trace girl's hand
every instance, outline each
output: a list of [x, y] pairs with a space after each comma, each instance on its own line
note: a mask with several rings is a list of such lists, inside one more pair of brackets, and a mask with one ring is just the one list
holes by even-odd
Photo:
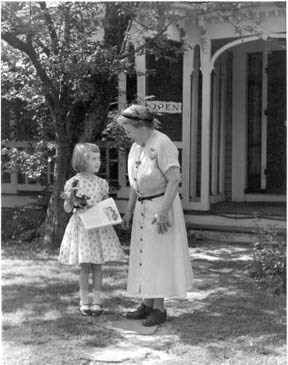
[[127, 212], [126, 212], [122, 220], [121, 227], [122, 225], [122, 228], [126, 230], [130, 228], [131, 226], [133, 215], [133, 213], [129, 211]]
[[70, 213], [73, 209], [73, 196], [72, 192], [64, 192], [60, 195], [63, 200], [64, 198], [64, 210], [68, 213]]
[[163, 234], [168, 231], [169, 227], [171, 227], [171, 224], [168, 217], [168, 210], [163, 210], [156, 214], [155, 214], [153, 219], [151, 223], [154, 224], [156, 223], [157, 227], [157, 230], [159, 234]]
[[71, 200], [72, 198], [72, 193], [71, 191], [69, 192], [62, 192], [60, 195], [61, 198], [65, 200]]

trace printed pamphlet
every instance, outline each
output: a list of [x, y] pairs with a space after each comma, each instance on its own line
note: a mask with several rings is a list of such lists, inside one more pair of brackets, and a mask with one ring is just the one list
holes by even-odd
[[89, 230], [106, 226], [120, 224], [122, 220], [118, 210], [115, 202], [113, 198], [109, 198], [98, 203], [94, 206], [79, 214], [80, 217], [84, 225], [85, 229]]

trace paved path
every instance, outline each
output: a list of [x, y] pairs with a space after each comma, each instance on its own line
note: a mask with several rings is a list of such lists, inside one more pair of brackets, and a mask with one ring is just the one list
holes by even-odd
[[[167, 350], [171, 344], [179, 343], [179, 328], [173, 326], [168, 317], [168, 321], [162, 325], [151, 329], [142, 327], [140, 321], [119, 320], [100, 325], [119, 331], [122, 339], [117, 343], [104, 348], [96, 348], [88, 349], [84, 347], [81, 349], [84, 358], [90, 359], [98, 364], [129, 364], [154, 365], [166, 363], [173, 364], [173, 359]], [[194, 289], [188, 293], [186, 300], [167, 300], [166, 303], [167, 312], [174, 317], [178, 317], [185, 313], [192, 313], [204, 307], [203, 301], [209, 296], [227, 289], [219, 287], [219, 282], [218, 278], [222, 275], [229, 275], [233, 270], [233, 262], [246, 262], [252, 258], [251, 246], [247, 245], [233, 244], [226, 244], [222, 242], [203, 242], [194, 248], [190, 248], [190, 254], [193, 262], [194, 270]], [[223, 263], [227, 260], [230, 264], [230, 267], [223, 267]], [[177, 359], [175, 356], [175, 364]]]

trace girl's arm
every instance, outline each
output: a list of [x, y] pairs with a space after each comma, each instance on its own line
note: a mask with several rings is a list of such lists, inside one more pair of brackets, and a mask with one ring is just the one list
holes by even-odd
[[136, 191], [131, 187], [130, 189], [129, 198], [126, 210], [126, 212], [123, 218], [122, 225], [123, 228], [126, 229], [130, 228], [131, 223], [133, 214], [135, 207], [137, 196]]
[[154, 217], [152, 221], [152, 225], [153, 224], [157, 223], [158, 233], [165, 233], [171, 225], [168, 218], [168, 211], [174, 200], [178, 191], [179, 184], [181, 181], [181, 176], [179, 167], [173, 166], [166, 171], [165, 176], [168, 182], [165, 191], [162, 204], [160, 209]]

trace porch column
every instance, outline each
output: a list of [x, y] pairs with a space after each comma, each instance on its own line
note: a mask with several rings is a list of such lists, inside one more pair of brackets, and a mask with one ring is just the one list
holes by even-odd
[[146, 72], [145, 74], [146, 66], [146, 58], [145, 51], [142, 55], [136, 54], [135, 59], [135, 64], [137, 76], [137, 95], [138, 101], [139, 103], [144, 105], [144, 101], [146, 96]]
[[247, 142], [246, 137], [247, 133], [246, 118], [246, 97], [247, 93], [246, 88], [246, 63], [245, 54], [242, 47], [238, 46], [233, 51], [233, 88], [232, 92], [233, 98], [232, 103], [233, 107], [232, 118], [232, 201], [244, 201], [245, 199], [244, 193], [246, 177], [246, 144]]
[[125, 108], [127, 104], [127, 85], [126, 76], [124, 73], [120, 73], [118, 77], [118, 109], [121, 110]]
[[189, 202], [190, 198], [190, 169], [193, 169], [193, 173], [195, 174], [194, 170], [190, 161], [191, 156], [190, 151], [192, 148], [193, 143], [190, 138], [191, 129], [193, 128], [190, 123], [191, 117], [192, 112], [193, 114], [193, 108], [191, 111], [191, 93], [193, 96], [193, 92], [191, 92], [191, 83], [193, 72], [193, 66], [194, 48], [184, 53], [183, 58], [183, 95], [182, 97], [183, 103], [182, 124], [183, 122], [182, 136], [183, 146], [192, 146], [189, 148], [187, 147], [182, 149], [182, 196], [183, 198], [182, 203]]
[[192, 61], [193, 63], [193, 67], [190, 80], [190, 83], [192, 83], [192, 100], [190, 97], [191, 103], [191, 128], [189, 137], [190, 137], [190, 170], [189, 193], [189, 199], [196, 200], [197, 170], [197, 147], [198, 125], [198, 112], [199, 114], [198, 106], [199, 94], [198, 96], [199, 88], [199, 81], [200, 59], [200, 49], [199, 45], [194, 47], [194, 52]]
[[225, 196], [225, 149], [226, 127], [225, 113], [226, 109], [226, 96], [227, 74], [227, 56], [226, 52], [223, 56], [221, 64], [221, 90], [220, 119], [220, 148], [219, 153], [220, 157], [219, 164], [219, 193]]
[[217, 62], [215, 66], [214, 73], [212, 74], [213, 82], [213, 99], [212, 122], [212, 132], [211, 139], [212, 137], [211, 156], [211, 194], [215, 197], [218, 193], [218, 180], [219, 168], [218, 164], [219, 158], [219, 140], [218, 136], [219, 130], [219, 99], [220, 101], [219, 92], [220, 68], [219, 62]]
[[203, 80], [202, 87], [202, 117], [201, 152], [201, 206], [203, 210], [209, 210], [210, 206], [209, 197], [209, 179], [210, 161], [209, 157], [210, 151], [210, 114], [211, 84], [211, 72], [210, 68], [211, 48], [211, 42], [209, 38], [205, 38], [203, 42], [201, 51], [202, 55], [201, 60], [201, 68]]

